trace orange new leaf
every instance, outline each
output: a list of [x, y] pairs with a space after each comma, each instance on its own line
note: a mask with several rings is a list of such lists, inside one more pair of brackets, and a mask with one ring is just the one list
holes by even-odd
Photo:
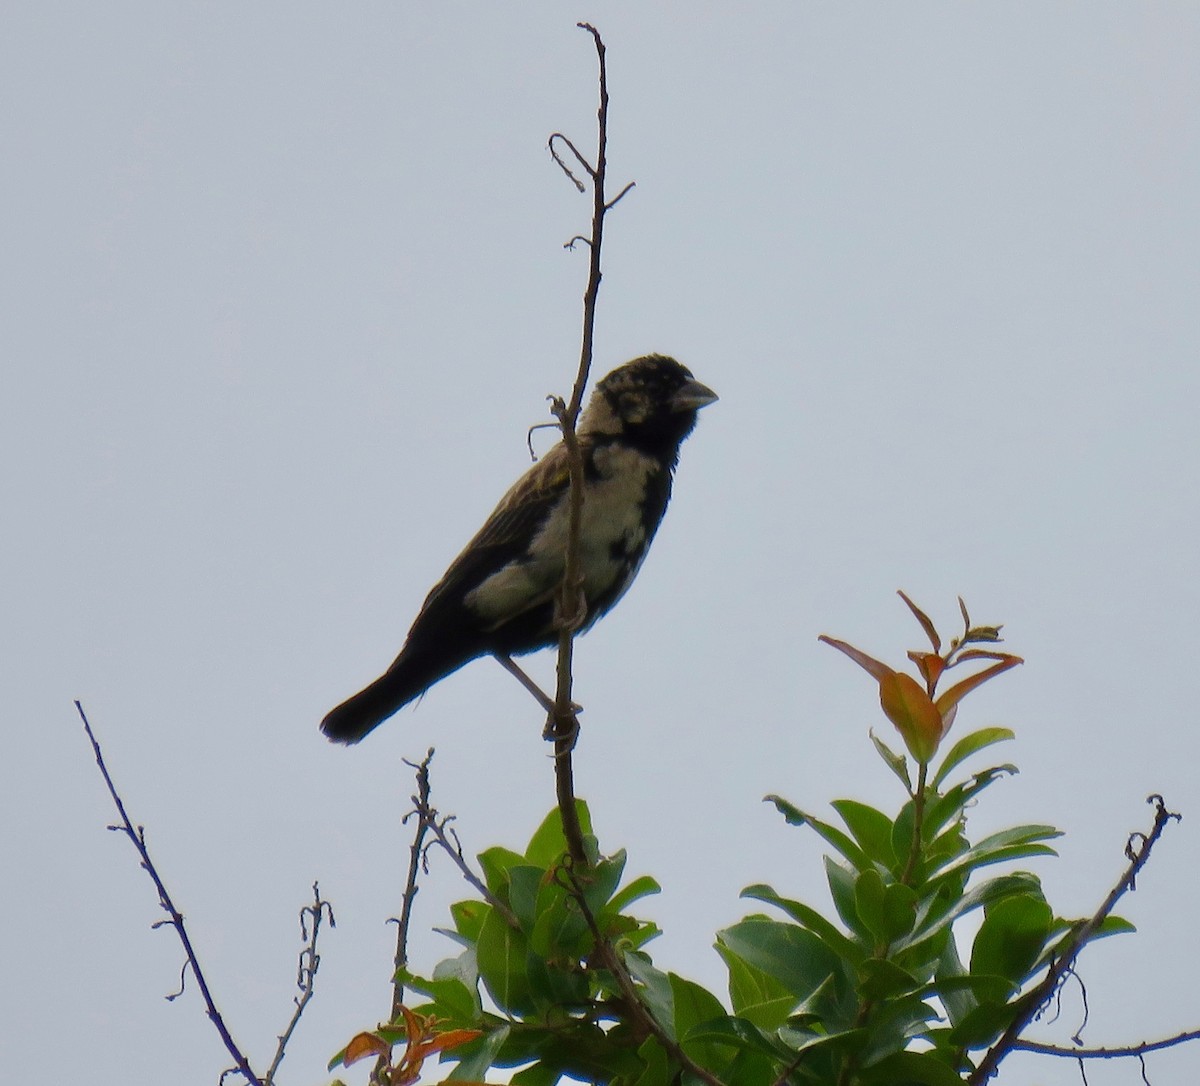
[[940, 638], [931, 620], [902, 590], [897, 590], [899, 595], [919, 622], [931, 643], [934, 653], [939, 653], [941, 646]]
[[916, 679], [904, 672], [892, 672], [879, 680], [881, 707], [896, 727], [910, 752], [919, 762], [927, 763], [936, 751], [943, 734], [943, 720], [938, 708]]
[[365, 1058], [390, 1054], [390, 1046], [375, 1034], [366, 1032], [360, 1032], [347, 1044], [342, 1062], [347, 1067]]
[[943, 714], [954, 708], [964, 696], [991, 678], [1024, 662], [1022, 658], [1006, 654], [980, 654], [997, 658], [999, 662], [955, 684], [939, 696], [936, 703], [937, 709]]
[[826, 635], [820, 635], [818, 640], [832, 646], [845, 654], [857, 663], [877, 680], [882, 681], [886, 676], [894, 674], [894, 670], [887, 665], [873, 658], [847, 643], [830, 637]]

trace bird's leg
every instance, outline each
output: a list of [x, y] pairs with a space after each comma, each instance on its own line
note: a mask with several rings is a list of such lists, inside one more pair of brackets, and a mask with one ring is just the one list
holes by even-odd
[[492, 654], [502, 667], [515, 677], [535, 699], [547, 713], [553, 713], [555, 708], [554, 702], [516, 663], [509, 655], [499, 652]]
[[[556, 717], [556, 704], [509, 655], [495, 652], [493, 656], [502, 667], [517, 679], [547, 713], [547, 722], [542, 736], [549, 741], [559, 738]], [[583, 710], [581, 706], [573, 702], [570, 707], [571, 728], [570, 737], [572, 747], [578, 733], [579, 727], [576, 715]]]

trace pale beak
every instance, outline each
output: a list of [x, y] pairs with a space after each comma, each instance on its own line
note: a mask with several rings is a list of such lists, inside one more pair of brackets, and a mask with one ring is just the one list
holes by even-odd
[[687, 382], [671, 396], [670, 404], [672, 412], [680, 412], [699, 409], [718, 400], [717, 394], [703, 384], [693, 379]]

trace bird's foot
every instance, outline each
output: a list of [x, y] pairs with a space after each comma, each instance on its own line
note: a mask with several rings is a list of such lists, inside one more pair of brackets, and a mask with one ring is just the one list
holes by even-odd
[[543, 740], [556, 743], [556, 757], [560, 757], [573, 751], [580, 732], [578, 716], [583, 710], [582, 706], [572, 702], [567, 713], [560, 716], [553, 707], [548, 714], [543, 733]]

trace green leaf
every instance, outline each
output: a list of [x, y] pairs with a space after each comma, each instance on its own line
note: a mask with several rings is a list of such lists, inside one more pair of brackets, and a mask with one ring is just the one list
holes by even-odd
[[851, 931], [868, 940], [872, 939], [872, 933], [857, 913], [855, 897], [855, 874], [850, 870], [827, 855], [824, 860], [829, 887], [835, 908], [843, 922]]
[[796, 921], [811, 931], [839, 956], [852, 963], [856, 964], [867, 956], [867, 951], [845, 935], [829, 920], [816, 910], [802, 902], [781, 897], [767, 884], [755, 884], [743, 890], [741, 896], [775, 905]]
[[644, 875], [636, 878], [612, 897], [608, 905], [608, 911], [614, 913], [622, 912], [629, 905], [635, 901], [645, 897], [661, 893], [661, 886], [655, 879], [648, 875]]
[[[651, 1036], [638, 1048], [638, 1055], [642, 1060], [645, 1067], [633, 1086], [673, 1086], [678, 1077], [678, 1069], [673, 1065], [666, 1051], [655, 1037]], [[666, 1020], [656, 1019], [661, 1023]]]
[[1121, 917], [1109, 914], [1101, 923], [1089, 942], [1098, 939], [1113, 935], [1135, 933], [1137, 929], [1135, 925]]
[[[947, 929], [962, 916], [1006, 897], [1040, 891], [1040, 885], [1036, 877], [1024, 872], [1017, 872], [987, 880], [966, 893], [957, 893], [947, 899], [925, 897], [918, 911], [918, 918], [912, 935], [901, 941], [893, 950], [903, 949], [917, 953], [923, 945], [939, 939]], [[935, 954], [940, 957], [943, 948], [939, 940]]]
[[448, 1077], [449, 1080], [476, 1082], [484, 1082], [487, 1072], [509, 1035], [509, 1027], [500, 1026], [467, 1046], [454, 1050], [451, 1058], [462, 1056], [457, 1065]]
[[513, 929], [493, 909], [483, 926], [477, 946], [477, 958], [481, 979], [499, 1008], [506, 1014], [516, 1016], [530, 1013], [534, 1007], [528, 971], [528, 943], [524, 934]]
[[1029, 975], [1049, 937], [1053, 920], [1053, 912], [1040, 893], [1031, 892], [1020, 896], [1008, 897], [986, 908], [983, 923], [974, 941], [971, 958], [971, 973], [977, 975], [993, 974], [1008, 978], [1016, 992]]
[[1009, 763], [987, 769], [975, 774], [972, 778], [955, 786], [927, 807], [923, 824], [923, 837], [931, 838], [951, 821], [960, 818], [965, 809], [980, 792], [1002, 777], [1019, 773], [1017, 767]]
[[539, 893], [546, 876], [546, 869], [525, 864], [517, 864], [508, 869], [509, 890], [508, 903], [521, 925], [522, 930], [527, 934], [531, 931], [537, 918]]
[[465, 939], [468, 945], [473, 945], [478, 938], [479, 932], [486, 918], [492, 911], [492, 906], [485, 902], [475, 899], [453, 903], [450, 908], [452, 919], [454, 920], [456, 932]]
[[556, 1086], [561, 1077], [561, 1073], [558, 1069], [543, 1062], [537, 1062], [513, 1074], [509, 1081], [512, 1086]]
[[966, 970], [958, 953], [956, 940], [952, 935], [948, 940], [939, 961], [934, 988], [946, 1009], [951, 1024], [956, 1024], [978, 1005], [979, 1000], [969, 984], [962, 983], [966, 979]]
[[627, 858], [625, 850], [620, 850], [611, 856], [603, 858], [585, 872], [581, 873], [577, 876], [583, 891], [584, 900], [594, 916], [600, 915], [606, 908], [617, 889], [623, 876]]
[[567, 891], [555, 882], [544, 884], [537, 903], [536, 917], [528, 939], [531, 951], [541, 959], [579, 958], [591, 951], [593, 942], [585, 917]]
[[1018, 1008], [1015, 1005], [1003, 1002], [983, 1002], [968, 1014], [962, 1022], [954, 1026], [949, 1035], [955, 1044], [968, 1048], [984, 1048], [994, 1043], [1013, 1020]]
[[911, 932], [916, 919], [917, 894], [912, 888], [901, 883], [893, 883], [886, 886], [884, 890], [882, 928], [885, 940], [891, 944]]
[[477, 990], [473, 985], [469, 985], [458, 975], [437, 976], [442, 967], [458, 965], [462, 959], [452, 959], [439, 964], [433, 980], [422, 979], [402, 970], [398, 978], [411, 990], [426, 996], [434, 1001], [434, 1012], [439, 1019], [458, 1028], [475, 1028], [482, 1019], [482, 1008]]
[[861, 1072], [856, 1081], [866, 1084], [882, 1084], [886, 1086], [962, 1086], [963, 1078], [949, 1066], [930, 1053], [905, 1051], [895, 1053]]
[[734, 1013], [760, 1029], [772, 1031], [783, 1025], [796, 1005], [796, 999], [778, 979], [742, 960], [727, 947], [718, 943], [716, 949], [725, 962], [729, 973], [729, 992]]
[[767, 795], [765, 800], [773, 803], [790, 824], [800, 826], [808, 825], [835, 848], [859, 870], [866, 870], [872, 866], [871, 861], [859, 846], [841, 830], [812, 816], [777, 795]]
[[865, 1000], [876, 1001], [891, 999], [903, 994], [912, 993], [921, 987], [920, 982], [911, 974], [890, 960], [879, 958], [873, 958], [863, 962], [859, 969], [860, 984], [858, 989]]
[[718, 1042], [728, 1047], [759, 1052], [774, 1059], [788, 1058], [790, 1050], [774, 1040], [753, 1024], [740, 1017], [723, 1015], [697, 1025], [690, 1031], [689, 1040], [701, 1040]]
[[[522, 860], [547, 870], [555, 866], [566, 851], [566, 842], [562, 827], [561, 812], [556, 808], [548, 813], [532, 837]], [[582, 830], [585, 835], [592, 835], [591, 815], [585, 801], [576, 799], [576, 807]]]
[[743, 961], [775, 978], [798, 1000], [806, 1000], [828, 984], [819, 1006], [810, 1009], [834, 1017], [845, 1014], [852, 1017], [853, 1001], [847, 968], [836, 954], [811, 932], [797, 925], [751, 917], [718, 933], [718, 942]]
[[655, 967], [645, 954], [638, 952], [624, 954], [624, 964], [631, 977], [639, 986], [639, 994], [652, 1016], [671, 1036], [673, 1040], [677, 1039], [673, 1033], [674, 1014], [672, 989], [668, 975]]
[[892, 844], [893, 823], [884, 813], [868, 805], [853, 800], [841, 799], [831, 804], [848, 828], [856, 841], [870, 859], [895, 872], [897, 865], [897, 856]]
[[1015, 734], [1009, 729], [1001, 727], [988, 727], [976, 731], [965, 736], [958, 740], [947, 754], [931, 783], [933, 788], [937, 789], [952, 770], [976, 752], [996, 743], [1013, 739]]
[[883, 914], [883, 905], [884, 889], [882, 876], [873, 868], [860, 873], [855, 881], [854, 901], [856, 914], [877, 942], [886, 943], [888, 941], [884, 933], [885, 925]]
[[870, 737], [878, 753], [891, 770], [900, 780], [910, 795], [914, 792], [906, 757], [897, 754], [874, 734], [873, 729], [870, 733]]
[[705, 1027], [713, 1023], [727, 1021], [728, 1013], [718, 999], [699, 985], [670, 972], [669, 977], [672, 991], [674, 1011], [674, 1031], [686, 1053], [700, 1065], [713, 1070], [720, 1070], [733, 1055], [729, 1050], [730, 1040], [719, 1033], [707, 1031]]
[[507, 902], [509, 878], [508, 873], [513, 866], [526, 864], [526, 858], [508, 849], [497, 846], [488, 849], [479, 854], [478, 858], [483, 871], [486, 884], [490, 892], [501, 900]]

